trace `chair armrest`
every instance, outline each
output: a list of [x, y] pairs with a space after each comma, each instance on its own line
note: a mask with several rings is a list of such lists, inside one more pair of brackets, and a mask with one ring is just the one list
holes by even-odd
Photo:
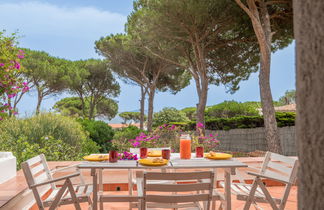
[[58, 178], [52, 179], [54, 180], [49, 180], [44, 182], [38, 183], [30, 186], [32, 189], [32, 187], [36, 187], [52, 183], [57, 182], [63, 180], [69, 179], [70, 178], [75, 177], [80, 175], [80, 173], [75, 173], [65, 176], [63, 176]]
[[287, 183], [285, 184], [289, 183], [289, 182], [286, 177], [275, 174], [275, 173], [270, 175], [262, 174], [252, 172], [248, 172], [246, 173], [253, 176], [265, 178], [273, 180], [280, 182]]
[[66, 166], [58, 168], [56, 168], [52, 170], [51, 169], [51, 173], [55, 173], [61, 171], [68, 170], [66, 169], [76, 168], [77, 170], [77, 166], [80, 164], [73, 164], [75, 165]]

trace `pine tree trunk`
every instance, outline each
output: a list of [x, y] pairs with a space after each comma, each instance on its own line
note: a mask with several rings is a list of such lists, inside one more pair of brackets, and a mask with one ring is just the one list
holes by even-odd
[[324, 161], [323, 157], [324, 145], [324, 96], [323, 92], [324, 88], [324, 70], [323, 72], [324, 63], [324, 0], [294, 0], [294, 28], [296, 43], [297, 85], [297, 110], [296, 133], [300, 166], [298, 179], [299, 183], [298, 188], [298, 209], [303, 210], [319, 210], [324, 208], [324, 200], [322, 196], [324, 193]]
[[149, 91], [148, 106], [148, 114], [147, 127], [147, 131], [152, 131], [153, 115], [154, 98], [155, 94], [155, 87], [151, 87]]
[[43, 98], [42, 93], [39, 89], [37, 89], [38, 95], [38, 97], [36, 109], [36, 114], [37, 116], [40, 112], [40, 109]]
[[248, 7], [245, 6], [240, 0], [236, 0], [237, 4], [247, 13], [251, 20], [253, 28], [257, 38], [260, 50], [260, 70], [259, 77], [260, 95], [265, 128], [265, 136], [269, 151], [278, 153], [282, 153], [281, 145], [278, 132], [277, 124], [275, 116], [275, 109], [274, 111], [270, 82], [271, 51], [272, 35], [270, 19], [267, 6], [265, 1], [263, 0], [258, 1], [258, 7], [256, 4], [256, 0], [246, 0]]
[[89, 110], [89, 119], [92, 120], [95, 118], [94, 113], [95, 105], [96, 105], [94, 101], [91, 99], [90, 98], [90, 103], [89, 107], [90, 105]]
[[146, 92], [145, 94], [144, 88], [145, 87], [141, 86], [141, 92], [140, 107], [140, 129], [144, 130], [142, 129], [144, 129], [145, 113], [145, 98]]
[[[199, 98], [199, 102], [197, 105], [197, 123], [203, 123], [201, 124], [205, 125], [205, 110], [207, 101], [208, 89], [208, 82], [207, 78], [203, 78], [205, 79], [201, 79], [201, 84], [200, 93], [198, 94]], [[201, 129], [202, 133], [202, 135], [205, 134], [205, 126]], [[199, 91], [198, 89], [197, 91]]]

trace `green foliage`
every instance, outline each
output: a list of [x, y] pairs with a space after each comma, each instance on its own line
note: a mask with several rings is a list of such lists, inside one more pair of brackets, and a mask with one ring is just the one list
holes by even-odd
[[[82, 103], [79, 97], [66, 97], [68, 98], [64, 98], [54, 104], [53, 109], [58, 112], [65, 116], [68, 116], [79, 117], [83, 116]], [[86, 103], [84, 108], [85, 110], [85, 112], [89, 112], [89, 103]]]
[[82, 126], [73, 119], [55, 114], [47, 113], [49, 114], [42, 114], [29, 118], [24, 119], [10, 118], [3, 120], [0, 124], [0, 150], [11, 151], [14, 153], [17, 158], [19, 167], [21, 162], [36, 155], [43, 153], [47, 156], [48, 160], [80, 160], [82, 156], [92, 153], [97, 153], [99, 149], [96, 143], [89, 139], [84, 131], [83, 132]]
[[89, 138], [93, 141], [95, 142], [101, 147], [100, 152], [101, 152], [105, 153], [109, 151], [112, 145], [112, 140], [114, 136], [114, 130], [106, 123], [102, 121], [87, 120], [83, 119], [79, 119], [78, 122], [80, 122], [86, 132], [87, 131], [89, 134]]
[[172, 107], [165, 107], [167, 108], [163, 108], [161, 111], [154, 114], [153, 126], [156, 127], [161, 125], [171, 123], [169, 122], [174, 122], [189, 121], [189, 120], [184, 112], [178, 110]]
[[285, 93], [285, 95], [279, 98], [279, 101], [280, 105], [284, 105], [295, 104], [296, 102], [296, 91], [294, 90], [287, 90]]
[[[264, 127], [264, 123], [263, 116], [237, 116], [239, 117], [225, 118], [218, 118], [210, 119], [206, 120], [205, 124], [205, 128], [209, 130], [227, 130], [241, 128], [249, 128]], [[276, 116], [278, 127], [293, 126], [295, 125], [295, 119], [296, 115], [295, 113], [285, 112], [278, 112], [277, 111]], [[183, 125], [184, 128], [188, 130], [195, 130], [196, 128], [196, 122], [192, 120], [189, 124], [188, 122], [186, 126]]]
[[[122, 123], [126, 124], [128, 121], [132, 121], [136, 123], [140, 121], [140, 113], [138, 112], [123, 112], [118, 115], [125, 121]], [[146, 115], [144, 115], [144, 120], [146, 120]]]
[[54, 57], [43, 51], [37, 51], [25, 49], [26, 57], [22, 62], [24, 69], [24, 76], [31, 82], [32, 86], [36, 88], [38, 96], [38, 103], [36, 109], [36, 113], [39, 113], [42, 100], [47, 96], [54, 94], [58, 94], [62, 92], [67, 86], [67, 78], [68, 80], [67, 71], [71, 62], [64, 59]]
[[185, 114], [189, 120], [195, 120], [196, 118], [196, 113], [197, 109], [194, 107], [188, 107], [181, 110], [181, 111], [185, 113]]
[[123, 151], [127, 150], [131, 147], [132, 147], [131, 143], [128, 141], [131, 139], [135, 139], [140, 133], [144, 133], [146, 132], [142, 130], [135, 126], [130, 125], [130, 126], [118, 129], [115, 132], [113, 143], [113, 144], [119, 151]]
[[[68, 72], [68, 79], [69, 77], [68, 86], [69, 90], [72, 94], [76, 94], [80, 99], [82, 103], [82, 107], [83, 113], [88, 119], [94, 119], [96, 115], [96, 110], [97, 108], [97, 113], [109, 116], [112, 115], [111, 110], [105, 108], [110, 106], [113, 107], [112, 111], [114, 112], [118, 107], [108, 98], [113, 97], [111, 98], [117, 97], [120, 93], [120, 87], [109, 68], [106, 61], [91, 59], [85, 60], [75, 61]], [[90, 104], [89, 105], [89, 110], [90, 111], [86, 112], [86, 103]]]
[[[89, 112], [90, 106], [89, 101], [91, 100], [85, 97], [84, 110], [83, 109], [82, 100], [78, 97], [66, 97], [68, 98], [64, 98], [57, 102], [55, 104], [53, 107], [56, 111], [61, 113], [63, 115], [68, 116], [81, 117], [85, 117], [89, 116]], [[114, 100], [107, 98], [103, 98], [96, 106], [94, 112], [95, 117], [102, 117], [107, 119], [110, 120], [115, 117], [118, 111], [118, 105]], [[86, 116], [83, 115], [84, 111], [86, 114]]]
[[259, 112], [258, 111], [257, 109], [259, 105], [258, 102], [254, 103], [255, 102], [250, 102], [242, 103], [234, 101], [225, 101], [221, 103], [210, 107], [209, 106], [205, 113], [208, 118], [230, 118], [238, 116], [257, 116]]

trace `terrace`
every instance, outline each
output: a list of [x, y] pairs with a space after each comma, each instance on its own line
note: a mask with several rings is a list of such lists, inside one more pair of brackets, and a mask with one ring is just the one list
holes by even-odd
[[185, 0], [62, 1], [2, 0], [0, 6], [0, 64], [0, 210], [109, 209], [174, 209], [194, 207], [199, 210], [230, 209], [322, 209], [324, 205], [323, 153], [324, 149], [324, 72], [324, 0], [318, 0]]
[[[28, 187], [22, 170], [20, 169], [15, 177], [1, 184], [0, 185], [0, 209], [23, 209], [38, 209], [31, 191]], [[104, 170], [103, 172], [104, 194], [111, 195], [128, 195], [128, 172], [125, 170]], [[273, 197], [281, 197], [284, 192], [284, 186], [278, 182], [265, 179], [263, 180]], [[297, 186], [293, 186], [290, 192], [285, 209], [297, 209]], [[242, 158], [235, 158], [239, 161], [253, 167], [260, 167], [264, 157], [246, 157]], [[48, 164], [51, 170], [82, 163], [77, 161], [49, 161]], [[130, 204], [123, 202], [125, 203], [104, 203], [104, 209], [128, 209]], [[232, 209], [243, 209], [245, 202], [237, 200], [236, 196], [232, 195]], [[83, 170], [82, 172], [86, 183], [91, 183], [92, 179], [90, 175], [90, 170]], [[224, 171], [220, 168], [217, 172], [217, 182], [224, 181]], [[245, 180], [251, 184], [253, 177], [245, 174], [246, 169], [240, 169], [240, 173], [243, 174]], [[68, 171], [64, 172], [57, 172], [54, 176], [54, 178], [72, 173], [72, 171]], [[58, 209], [66, 210], [75, 208], [72, 204], [70, 205], [62, 206]], [[260, 207], [264, 209], [271, 209], [269, 204], [260, 203]], [[82, 209], [88, 209], [88, 204], [82, 203], [81, 205]], [[223, 193], [224, 189], [217, 184], [217, 190]], [[76, 183], [79, 181], [75, 179], [71, 182]], [[62, 182], [57, 184], [62, 186]], [[188, 172], [192, 170], [184, 170]], [[221, 203], [217, 202], [217, 206]]]

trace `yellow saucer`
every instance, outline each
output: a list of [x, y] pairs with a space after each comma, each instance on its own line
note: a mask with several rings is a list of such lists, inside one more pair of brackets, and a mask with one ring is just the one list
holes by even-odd
[[232, 155], [231, 154], [223, 153], [214, 153], [216, 154], [212, 156], [208, 153], [205, 153], [204, 156], [206, 158], [216, 160], [223, 160], [232, 158]]
[[161, 157], [162, 155], [162, 151], [149, 151], [147, 155], [149, 157]]
[[107, 160], [109, 159], [109, 155], [87, 155], [89, 156], [84, 156], [83, 159], [89, 161], [102, 161]]
[[164, 159], [163, 160], [162, 158], [163, 162], [153, 162], [154, 159], [141, 159], [137, 161], [142, 165], [151, 166], [162, 166], [168, 164], [168, 160]]

